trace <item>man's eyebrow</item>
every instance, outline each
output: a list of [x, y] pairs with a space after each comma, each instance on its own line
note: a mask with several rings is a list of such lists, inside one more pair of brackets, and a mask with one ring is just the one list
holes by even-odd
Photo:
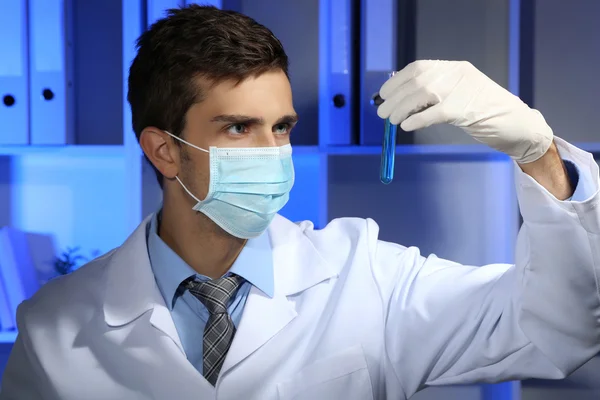
[[[235, 124], [264, 125], [265, 123], [263, 118], [240, 115], [226, 114], [224, 115], [219, 115], [212, 118], [210, 122], [223, 122]], [[293, 124], [297, 123], [299, 118], [297, 114], [290, 114], [279, 118], [275, 124], [276, 125], [285, 123], [293, 125]]]
[[288, 114], [290, 115], [286, 115], [277, 120], [277, 123], [276, 121], [275, 125], [282, 124], [286, 123], [287, 124], [293, 125], [297, 123], [299, 119], [298, 115], [296, 114]]
[[264, 119], [260, 118], [247, 116], [243, 115], [219, 115], [212, 118], [210, 122], [222, 122], [242, 124], [242, 123], [246, 124], [250, 124], [263, 125], [264, 123]]

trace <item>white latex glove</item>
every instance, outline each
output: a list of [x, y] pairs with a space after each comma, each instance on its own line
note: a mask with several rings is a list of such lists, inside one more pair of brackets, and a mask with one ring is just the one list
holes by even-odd
[[389, 118], [393, 124], [399, 124], [404, 131], [411, 131], [442, 123], [452, 124], [461, 128], [477, 140], [508, 155], [521, 164], [532, 162], [543, 156], [552, 144], [554, 134], [539, 111], [530, 108], [517, 97], [493, 81], [468, 62], [424, 60], [413, 62], [384, 83], [378, 95], [385, 101], [378, 107], [378, 115], [382, 118]]

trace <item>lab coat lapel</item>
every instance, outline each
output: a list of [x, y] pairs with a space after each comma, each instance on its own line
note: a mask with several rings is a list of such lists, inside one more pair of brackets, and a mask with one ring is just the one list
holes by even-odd
[[148, 311], [152, 312], [150, 319], [151, 325], [172, 339], [182, 353], [185, 354], [173, 320], [156, 283], [151, 267], [147, 247], [147, 229], [152, 215], [143, 221], [122, 246], [110, 253], [111, 260], [107, 266], [106, 287], [104, 302], [104, 314], [106, 323], [112, 327], [119, 327], [133, 322], [141, 315]]
[[[152, 271], [148, 254], [146, 237], [151, 215], [134, 232], [122, 246], [111, 253], [111, 260], [107, 265], [105, 286], [104, 311], [105, 321], [109, 327], [117, 329], [135, 324], [146, 324], [147, 328], [142, 325], [142, 329], [147, 329], [148, 342], [153, 344], [146, 349], [147, 356], [162, 361], [170, 360], [169, 371], [190, 384], [176, 386], [173, 398], [214, 397], [214, 388], [188, 361], [171, 315], [158, 288]], [[172, 385], [174, 381], [165, 375], [166, 382], [157, 384]], [[175, 345], [164, 345], [163, 334]], [[140, 318], [145, 312], [151, 312], [148, 325], [147, 318]], [[131, 350], [125, 347], [124, 351]]]
[[270, 298], [256, 288], [252, 287], [245, 305], [244, 312], [233, 341], [221, 371], [222, 376], [230, 369], [245, 359], [254, 352], [261, 347], [270, 339], [278, 333], [296, 317], [296, 312], [286, 296], [280, 293], [276, 293], [273, 298]]
[[250, 291], [239, 326], [221, 371], [221, 376], [225, 375], [228, 371], [264, 345], [293, 321], [297, 314], [292, 302], [288, 300], [288, 296], [305, 290], [336, 275], [334, 271], [325, 263], [312, 244], [297, 225], [278, 215], [272, 223], [269, 229], [273, 254], [275, 292], [272, 298], [266, 295], [254, 286]]

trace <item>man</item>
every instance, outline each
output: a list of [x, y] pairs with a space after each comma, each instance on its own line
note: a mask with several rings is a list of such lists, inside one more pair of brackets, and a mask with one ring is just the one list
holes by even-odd
[[423, 258], [418, 250], [378, 240], [378, 227], [372, 220], [340, 219], [317, 231], [307, 221], [297, 225], [276, 214], [287, 200], [294, 178], [288, 137], [297, 120], [287, 74], [288, 59], [279, 41], [264, 27], [243, 15], [194, 5], [171, 13], [140, 37], [138, 54], [130, 69], [128, 97], [132, 110], [134, 130], [164, 189], [162, 210], [146, 219], [123, 245], [68, 276], [51, 282], [18, 308], [19, 335], [3, 378], [3, 399], [406, 399], [425, 386], [499, 381], [533, 377], [562, 379], [600, 351], [600, 311], [598, 285], [600, 273], [600, 204], [598, 168], [590, 155], [555, 137], [542, 116], [464, 62], [423, 61], [409, 65], [382, 86], [379, 115], [411, 131], [436, 123], [450, 123], [515, 160], [517, 190], [524, 222], [518, 241], [516, 265], [463, 266], [431, 256]]

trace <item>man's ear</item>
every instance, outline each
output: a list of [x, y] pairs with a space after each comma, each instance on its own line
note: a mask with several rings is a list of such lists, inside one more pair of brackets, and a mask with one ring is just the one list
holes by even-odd
[[177, 147], [170, 136], [159, 129], [155, 127], [147, 127], [142, 132], [139, 139], [140, 145], [146, 156], [154, 166], [155, 168], [159, 170], [164, 177], [168, 179], [174, 179], [179, 173], [180, 160], [179, 159], [179, 151], [175, 148]]

